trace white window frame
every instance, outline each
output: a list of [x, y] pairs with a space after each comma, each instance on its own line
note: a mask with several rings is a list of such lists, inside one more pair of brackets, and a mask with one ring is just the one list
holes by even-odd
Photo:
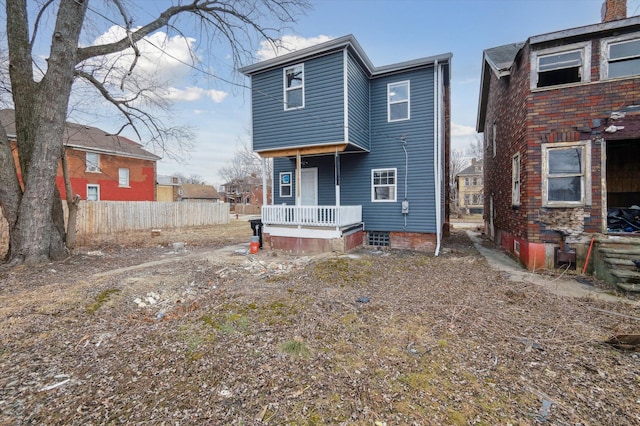
[[[591, 205], [592, 198], [591, 194], [592, 190], [591, 185], [591, 141], [587, 140], [588, 141], [547, 143], [541, 144], [542, 156], [542, 203], [544, 207], [566, 207], [587, 206]], [[578, 148], [582, 150], [582, 161], [581, 165], [582, 171], [578, 174], [574, 173], [570, 174], [559, 174], [551, 176], [548, 171], [549, 151], [564, 149]], [[581, 176], [581, 195], [580, 200], [574, 201], [549, 201], [548, 197], [549, 189], [549, 178], [571, 177], [574, 176]]]
[[[600, 63], [600, 79], [603, 80], [610, 79], [609, 74], [609, 67], [610, 59], [609, 61], [610, 47], [613, 45], [636, 41], [640, 41], [640, 33], [634, 33], [621, 36], [601, 40], [600, 49], [601, 54]], [[640, 59], [640, 54], [637, 55], [615, 60], [614, 62], [622, 62], [626, 60]], [[630, 74], [630, 75], [611, 77], [613, 79], [618, 79], [638, 77], [639, 74]]]
[[119, 168], [118, 171], [118, 183], [119, 187], [130, 187], [130, 172], [128, 168]]
[[516, 207], [520, 207], [521, 193], [521, 166], [520, 153], [516, 153], [512, 158], [512, 206]]
[[[531, 66], [530, 81], [530, 88], [538, 90], [548, 90], [568, 85], [586, 83], [591, 81], [591, 41], [586, 42], [577, 43], [540, 50], [531, 52], [530, 61]], [[577, 51], [578, 50], [581, 54], [581, 65], [579, 68], [580, 81], [542, 87], [538, 87], [539, 67], [539, 58]]]
[[[305, 80], [304, 63], [289, 66], [283, 69], [283, 85], [284, 107], [284, 111], [290, 110], [294, 110], [301, 109], [305, 107]], [[295, 70], [296, 68], [300, 68], [302, 77], [302, 82], [300, 86], [288, 87], [287, 80], [287, 71], [291, 70]], [[301, 90], [301, 100], [302, 104], [298, 106], [289, 106], [288, 99], [289, 92], [295, 91], [297, 90]]]
[[[397, 202], [397, 168], [381, 168], [377, 169], [371, 169], [371, 202]], [[384, 183], [375, 183], [375, 177], [376, 172], [393, 172], [393, 184]], [[392, 188], [393, 193], [393, 197], [388, 199], [376, 199], [376, 188]]]
[[[100, 167], [100, 155], [99, 153], [91, 152], [87, 151], [85, 154], [85, 158], [86, 172], [95, 173], [99, 173], [101, 172]], [[95, 156], [95, 162], [94, 160], [89, 158], [91, 156]]]
[[[410, 85], [410, 80], [406, 80], [387, 84], [387, 112], [388, 122], [394, 122], [405, 121], [410, 120], [411, 112], [410, 113], [411, 108], [410, 107], [411, 103], [410, 100], [411, 96]], [[407, 113], [406, 117], [394, 119], [391, 118], [391, 106], [401, 104], [406, 102], [407, 106]], [[407, 97], [406, 99], [396, 100], [391, 100], [392, 94], [392, 88], [398, 86], [403, 86], [406, 85]]]
[[[279, 175], [279, 194], [281, 198], [289, 198], [293, 196], [292, 174], [292, 172], [280, 172]], [[283, 195], [282, 191], [283, 187], [288, 187], [289, 189], [289, 195]], [[284, 179], [282, 178], [286, 175], [288, 175], [288, 182], [290, 183], [283, 183]]]
[[492, 127], [492, 141], [493, 157], [496, 157], [497, 153], [497, 123], [498, 122], [494, 121]]
[[[86, 187], [87, 201], [100, 201], [100, 185], [96, 184], [87, 184]], [[97, 198], [94, 200], [89, 199], [89, 188], [91, 187], [95, 187], [96, 189], [96, 194]]]

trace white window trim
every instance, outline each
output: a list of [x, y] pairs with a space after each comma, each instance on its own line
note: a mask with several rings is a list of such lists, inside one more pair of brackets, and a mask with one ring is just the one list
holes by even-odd
[[[130, 172], [128, 168], [119, 168], [118, 171], [118, 186], [121, 187], [130, 187]], [[123, 181], [121, 173], [126, 170], [126, 183], [123, 184], [122, 179]]]
[[[600, 47], [600, 79], [605, 80], [609, 79], [608, 75], [609, 63], [609, 47], [612, 45], [627, 41], [640, 40], [640, 33], [634, 33], [621, 36], [603, 39], [601, 40]], [[636, 78], [639, 76], [637, 75], [630, 75], [626, 76], [614, 77], [611, 79], [619, 79]]]
[[[301, 109], [305, 107], [305, 76], [304, 63], [294, 65], [285, 67], [283, 70], [283, 79], [284, 111]], [[301, 67], [302, 71], [302, 84], [303, 85], [289, 88], [287, 86], [287, 71], [297, 67]], [[294, 90], [301, 90], [302, 96], [302, 106], [288, 107], [288, 92]]]
[[[531, 90], [548, 90], [569, 85], [583, 84], [591, 81], [591, 43], [589, 40], [588, 42], [584, 42], [550, 48], [537, 51], [532, 51], [530, 57], [531, 70], [530, 75], [530, 86]], [[580, 51], [581, 53], [582, 66], [580, 68], [581, 81], [579, 82], [562, 84], [550, 86], [540, 87], [537, 86], [538, 80], [538, 58], [541, 57], [555, 54], [571, 52], [572, 51]]]
[[[280, 172], [279, 175], [279, 196], [282, 198], [289, 198], [293, 196], [292, 174], [292, 172]], [[289, 176], [289, 184], [283, 184], [282, 181], [282, 176], [288, 174]], [[287, 186], [290, 188], [289, 193], [289, 195], [282, 195], [282, 188]]]
[[[87, 196], [87, 200], [88, 200], [89, 188], [91, 187], [95, 187], [97, 190], [97, 200], [94, 201], [101, 201], [100, 200], [100, 185], [96, 184], [87, 184], [86, 188], [87, 192], [86, 191]], [[95, 200], [91, 200], [93, 201]]]
[[492, 127], [492, 141], [493, 157], [496, 157], [497, 153], [497, 122], [494, 121]]
[[[542, 153], [542, 205], [545, 207], [565, 207], [590, 206], [592, 202], [591, 171], [591, 141], [587, 141], [552, 143], [546, 143], [541, 145]], [[577, 201], [548, 201], [548, 152], [551, 150], [561, 148], [565, 149], [579, 146], [582, 150], [583, 166], [582, 175], [582, 186], [581, 200]]]
[[521, 198], [521, 168], [520, 153], [516, 153], [512, 158], [512, 206], [516, 207], [520, 206]]
[[[411, 114], [411, 99], [410, 80], [405, 80], [387, 84], [387, 114], [388, 122], [397, 122], [410, 120]], [[403, 85], [401, 84], [407, 84], [407, 99], [400, 101], [391, 101], [390, 96], [391, 90], [391, 86]], [[398, 119], [391, 119], [391, 104], [397, 104], [404, 103], [407, 102], [407, 117]]]
[[[85, 151], [85, 163], [86, 170], [84, 171], [91, 173], [99, 173], [101, 172], [100, 167], [100, 155], [99, 153], [91, 152], [87, 151], [86, 153]], [[97, 164], [93, 167], [89, 167], [93, 164], [89, 161], [88, 162], [87, 156], [91, 154], [92, 155], [96, 155], [97, 157]]]
[[[397, 202], [397, 180], [398, 182], [397, 168], [379, 168], [371, 170], [371, 201], [376, 203]], [[375, 172], [379, 172], [382, 171], [394, 171], [394, 185], [374, 185], [374, 176]], [[394, 195], [393, 199], [382, 200], [380, 199], [375, 199], [375, 187], [393, 187], [394, 189], [393, 193]]]

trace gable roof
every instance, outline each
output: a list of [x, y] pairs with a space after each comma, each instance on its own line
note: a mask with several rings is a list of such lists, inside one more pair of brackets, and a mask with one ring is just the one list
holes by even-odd
[[481, 160], [477, 160], [477, 161], [461, 171], [457, 174], [458, 176], [467, 175], [480, 175], [483, 173], [482, 169], [483, 161], [481, 158]]
[[[161, 157], [145, 150], [142, 145], [126, 137], [117, 135], [112, 135], [98, 128], [75, 123], [67, 122], [65, 127], [64, 140], [64, 145], [68, 147], [75, 148], [80, 150], [154, 161], [160, 160]], [[11, 109], [0, 110], [0, 123], [5, 129], [10, 138], [16, 138], [15, 115], [15, 111]]]
[[476, 132], [483, 132], [486, 115], [486, 104], [488, 99], [491, 71], [500, 79], [510, 75], [511, 68], [518, 54], [527, 43], [532, 46], [545, 43], [589, 37], [606, 32], [613, 32], [620, 29], [636, 26], [640, 29], [640, 16], [635, 16], [630, 18], [588, 25], [529, 37], [528, 41], [514, 43], [484, 50], [483, 56], [478, 111], [476, 127]]
[[182, 191], [181, 198], [184, 199], [203, 199], [212, 200], [221, 199], [216, 189], [211, 185], [187, 184], [184, 183], [179, 186]]
[[375, 67], [364, 52], [362, 48], [353, 35], [349, 34], [314, 46], [309, 47], [240, 68], [239, 71], [248, 76], [260, 73], [289, 63], [293, 63], [308, 59], [312, 57], [324, 55], [333, 52], [346, 49], [352, 52], [368, 72], [370, 77], [373, 77], [398, 71], [433, 64], [436, 62], [448, 62], [451, 58], [453, 54], [449, 53], [402, 62], [381, 67]]

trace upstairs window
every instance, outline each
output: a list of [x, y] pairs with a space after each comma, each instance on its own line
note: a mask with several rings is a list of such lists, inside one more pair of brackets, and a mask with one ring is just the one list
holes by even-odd
[[85, 161], [86, 165], [86, 171], [89, 172], [100, 172], [99, 161], [99, 154], [97, 153], [90, 152], [86, 152], [86, 157]]
[[536, 68], [532, 72], [531, 79], [531, 88], [540, 88], [575, 83], [586, 82], [590, 81], [590, 68], [588, 58], [590, 58], [590, 45], [586, 43], [576, 45], [564, 46], [557, 48], [547, 49], [537, 52], [532, 52], [532, 67]]
[[119, 168], [118, 172], [119, 176], [119, 186], [122, 187], [129, 187], [129, 169], [127, 168]]
[[285, 102], [284, 109], [287, 110], [302, 108], [304, 107], [304, 68], [303, 64], [293, 66], [284, 69], [284, 98]]
[[600, 48], [603, 56], [601, 71], [601, 79], [624, 77], [640, 75], [640, 38], [628, 39], [617, 37], [619, 38], [604, 40]]
[[590, 205], [591, 201], [590, 162], [590, 141], [576, 142], [543, 144], [542, 149], [543, 171], [543, 205], [550, 207], [565, 207], [585, 205]]
[[372, 202], [396, 202], [396, 169], [372, 169]]
[[387, 84], [388, 112], [388, 122], [407, 120], [410, 118], [410, 85], [409, 81], [404, 81], [402, 82]]

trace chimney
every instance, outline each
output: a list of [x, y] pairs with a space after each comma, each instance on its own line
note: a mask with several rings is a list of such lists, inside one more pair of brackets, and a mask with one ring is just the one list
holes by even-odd
[[616, 20], [625, 19], [627, 16], [627, 0], [605, 0], [602, 6], [601, 13], [602, 18], [602, 22], [608, 22]]
[[471, 163], [472, 161], [472, 165], [475, 165], [477, 160], [475, 159], [477, 158], [472, 158]]

